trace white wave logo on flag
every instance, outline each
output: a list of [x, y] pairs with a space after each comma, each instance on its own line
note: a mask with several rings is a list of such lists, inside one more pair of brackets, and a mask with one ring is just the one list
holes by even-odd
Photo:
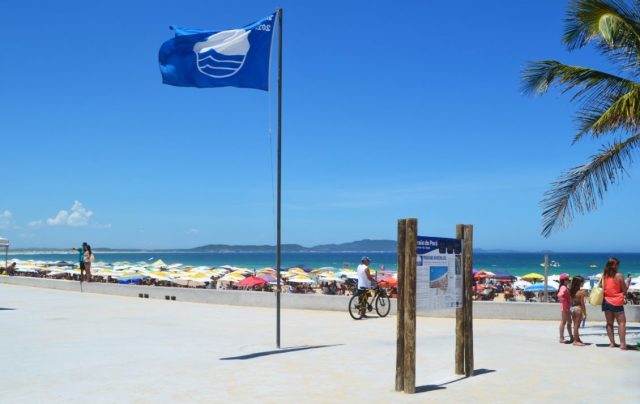
[[198, 42], [194, 45], [193, 50], [197, 57], [198, 70], [205, 75], [215, 78], [226, 78], [234, 75], [243, 67], [250, 45], [248, 38], [250, 31], [241, 29], [230, 30], [222, 31], [208, 37], [206, 41]]

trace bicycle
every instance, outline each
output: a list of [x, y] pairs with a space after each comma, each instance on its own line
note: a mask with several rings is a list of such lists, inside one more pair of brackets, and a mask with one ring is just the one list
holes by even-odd
[[367, 312], [372, 312], [375, 306], [375, 310], [380, 317], [384, 317], [388, 315], [390, 311], [391, 302], [385, 290], [378, 286], [363, 292], [353, 295], [349, 302], [349, 313], [353, 319], [358, 320], [365, 316]]

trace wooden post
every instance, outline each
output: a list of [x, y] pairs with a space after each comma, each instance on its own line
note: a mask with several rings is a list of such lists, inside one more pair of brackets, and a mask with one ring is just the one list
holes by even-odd
[[465, 373], [466, 377], [472, 376], [474, 371], [473, 344], [473, 335], [472, 282], [473, 276], [472, 272], [473, 264], [473, 225], [464, 225], [463, 234], [464, 245], [463, 246], [463, 260], [464, 282], [464, 292], [465, 298], [463, 303], [464, 317], [464, 355]]
[[544, 302], [548, 302], [548, 254], [545, 254], [544, 259]]
[[[463, 307], [456, 308], [456, 325], [455, 332], [456, 330], [455, 351], [455, 374], [462, 375], [460, 374], [465, 374], [464, 361], [464, 342], [465, 328], [464, 315], [465, 295], [463, 292]], [[463, 239], [464, 235], [463, 231], [464, 227], [461, 223], [456, 226], [456, 239]], [[460, 269], [463, 270], [463, 285], [465, 285], [464, 281], [465, 277], [464, 266]]]
[[397, 247], [397, 333], [396, 358], [396, 369], [395, 390], [399, 392], [404, 391], [404, 301], [404, 289], [405, 251], [406, 229], [406, 219], [398, 219]]
[[411, 394], [415, 393], [415, 376], [416, 334], [416, 256], [417, 234], [417, 219], [412, 218], [406, 220], [405, 257], [404, 284], [404, 370], [404, 392]]

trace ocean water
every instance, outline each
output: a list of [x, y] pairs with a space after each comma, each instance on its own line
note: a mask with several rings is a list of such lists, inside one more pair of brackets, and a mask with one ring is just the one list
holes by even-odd
[[[221, 253], [147, 252], [125, 253], [111, 252], [107, 253], [96, 251], [97, 260], [110, 263], [123, 261], [134, 262], [144, 261], [150, 263], [161, 258], [166, 264], [176, 263], [195, 266], [216, 266], [229, 265], [254, 269], [275, 266], [275, 253]], [[568, 273], [572, 275], [590, 275], [600, 273], [610, 254], [621, 260], [620, 272], [624, 274], [630, 273], [634, 276], [640, 276], [640, 253], [609, 254], [603, 253], [550, 253], [549, 260], [558, 262], [561, 266], [548, 268], [550, 274]], [[338, 268], [349, 267], [355, 269], [364, 254], [372, 258], [372, 268], [379, 269], [383, 265], [386, 270], [395, 271], [397, 267], [397, 257], [395, 253], [282, 253], [282, 269], [301, 265], [316, 268], [328, 266]], [[539, 265], [544, 261], [544, 255], [540, 253], [482, 253], [474, 253], [474, 268], [487, 270], [507, 272], [519, 276], [532, 272], [543, 273], [544, 268]], [[9, 254], [9, 259], [53, 261], [77, 261], [77, 253], [45, 253]]]

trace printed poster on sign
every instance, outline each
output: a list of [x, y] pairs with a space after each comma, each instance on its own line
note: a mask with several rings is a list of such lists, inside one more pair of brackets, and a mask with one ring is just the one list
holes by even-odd
[[421, 311], [432, 311], [462, 307], [462, 287], [463, 283], [462, 266], [462, 240], [446, 238], [418, 236], [417, 241], [417, 267], [416, 290], [416, 310]]

